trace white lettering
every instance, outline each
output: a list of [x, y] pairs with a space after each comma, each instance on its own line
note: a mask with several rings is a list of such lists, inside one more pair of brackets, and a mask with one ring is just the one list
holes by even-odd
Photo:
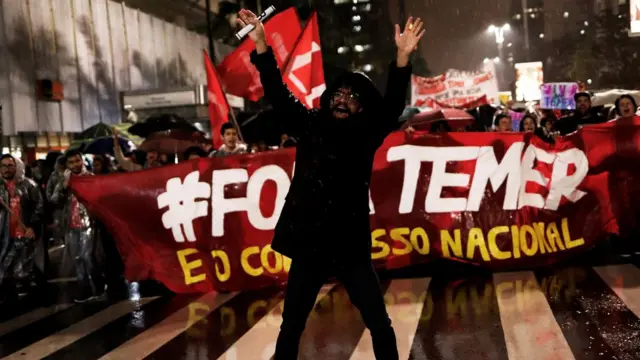
[[440, 147], [438, 148], [431, 148], [429, 161], [433, 161], [432, 173], [425, 202], [425, 211], [432, 213], [442, 213], [447, 212], [462, 211], [466, 208], [467, 202], [467, 198], [442, 198], [442, 191], [444, 187], [465, 187], [469, 186], [470, 178], [470, 174], [460, 173], [446, 173], [446, 166], [448, 161], [467, 161], [477, 159], [480, 147]]
[[[281, 212], [290, 184], [289, 176], [284, 169], [276, 165], [268, 165], [258, 168], [249, 179], [247, 169], [227, 169], [214, 171], [212, 177], [212, 198], [211, 202], [212, 210], [212, 236], [217, 237], [224, 235], [224, 219], [226, 214], [245, 210], [249, 221], [254, 228], [262, 230], [269, 230], [274, 229]], [[273, 214], [267, 218], [263, 215], [260, 207], [261, 195], [265, 183], [270, 180], [276, 183], [276, 195]], [[246, 191], [246, 197], [230, 198], [225, 198], [225, 186], [232, 184], [239, 184], [247, 182]]]
[[[274, 229], [280, 215], [290, 184], [289, 176], [282, 168], [276, 165], [267, 165], [256, 170], [252, 175], [247, 184], [248, 212], [248, 218], [253, 227], [260, 230], [269, 230]], [[260, 199], [262, 190], [265, 182], [269, 180], [274, 181], [277, 187], [276, 194], [275, 205], [273, 213], [270, 217], [264, 217], [260, 207]]]
[[223, 170], [217, 170], [213, 171], [212, 180], [212, 198], [211, 202], [212, 210], [212, 236], [217, 237], [224, 235], [224, 220], [225, 214], [238, 211], [247, 211], [249, 207], [248, 201], [246, 197], [225, 199], [225, 186], [232, 184], [243, 183], [249, 181], [247, 169], [225, 169]]
[[503, 209], [508, 210], [513, 210], [517, 209], [518, 197], [521, 183], [520, 168], [520, 160], [524, 143], [519, 141], [510, 146], [500, 163], [498, 163], [492, 146], [480, 147], [480, 153], [477, 160], [472, 185], [469, 194], [469, 198], [466, 209], [468, 211], [479, 211], [481, 201], [484, 195], [487, 184], [490, 180], [493, 191], [497, 191], [506, 179], [507, 183], [506, 191], [503, 205]]
[[412, 212], [413, 210], [415, 195], [422, 161], [427, 161], [425, 154], [424, 147], [412, 145], [404, 145], [390, 148], [387, 152], [387, 161], [392, 162], [404, 160], [404, 173], [402, 189], [399, 207], [399, 214], [406, 214]]
[[[570, 201], [575, 203], [585, 196], [585, 192], [576, 189], [582, 182], [588, 173], [589, 167], [588, 160], [583, 151], [574, 148], [558, 153], [556, 161], [554, 163], [552, 173], [551, 185], [544, 209], [554, 210], [558, 209], [562, 196], [566, 197]], [[568, 175], [569, 164], [574, 164], [576, 168], [575, 174]]]
[[538, 170], [534, 169], [535, 160], [550, 164], [554, 163], [555, 156], [544, 151], [531, 145], [525, 150], [521, 165], [521, 172], [522, 180], [519, 197], [518, 209], [528, 206], [539, 208], [544, 208], [545, 199], [542, 195], [534, 193], [527, 193], [526, 188], [528, 182], [534, 182], [540, 185], [547, 187], [549, 182], [549, 179], [543, 176]]
[[428, 147], [409, 145], [390, 148], [386, 156], [389, 162], [404, 160], [405, 164], [403, 184], [399, 208], [399, 214], [410, 213], [413, 209], [421, 162], [426, 161], [433, 162], [432, 172], [425, 202], [425, 211], [435, 213], [457, 211], [463, 211], [466, 206], [466, 198], [442, 198], [442, 188], [447, 187], [467, 187], [471, 176], [467, 174], [446, 173], [446, 165], [448, 161], [466, 161], [476, 159], [480, 148], [476, 147]]
[[369, 189], [369, 203], [370, 215], [374, 215], [375, 213], [375, 208], [372, 199], [371, 195], [371, 191]]
[[[478, 211], [489, 182], [494, 193], [506, 182], [506, 187], [503, 210], [516, 210], [527, 206], [552, 210], [557, 210], [563, 196], [573, 203], [578, 201], [587, 194], [577, 189], [588, 173], [588, 159], [581, 149], [571, 149], [558, 153], [549, 153], [532, 145], [523, 150], [524, 142], [518, 142], [511, 145], [499, 163], [492, 146], [476, 147], [430, 147], [411, 145], [404, 145], [390, 148], [387, 153], [387, 162], [404, 160], [404, 176], [398, 211], [402, 215], [413, 211], [422, 162], [433, 162], [432, 170], [425, 201], [425, 212], [438, 213], [464, 211]], [[470, 175], [463, 173], [446, 173], [446, 167], [449, 162], [469, 161], [476, 159], [475, 171], [468, 198], [460, 198], [442, 197], [442, 190], [446, 187], [468, 187]], [[531, 182], [550, 189], [546, 198], [542, 195], [535, 192], [527, 192], [527, 185]], [[552, 169], [551, 180], [544, 176], [538, 169], [536, 162], [553, 165]], [[576, 166], [575, 173], [568, 175], [570, 163]], [[370, 194], [369, 206], [371, 210], [370, 214], [375, 214]]]

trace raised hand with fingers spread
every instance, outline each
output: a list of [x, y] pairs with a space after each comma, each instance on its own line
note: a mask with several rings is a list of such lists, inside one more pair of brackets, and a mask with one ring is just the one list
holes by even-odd
[[398, 51], [398, 66], [403, 67], [407, 65], [409, 61], [409, 55], [416, 50], [419, 41], [425, 33], [422, 20], [418, 18], [409, 17], [402, 33], [399, 25], [395, 24], [395, 41]]

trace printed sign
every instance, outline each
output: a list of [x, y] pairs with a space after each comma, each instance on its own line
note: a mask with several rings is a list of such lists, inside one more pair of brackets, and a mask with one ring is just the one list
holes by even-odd
[[630, 17], [629, 15], [630, 21], [630, 36], [640, 36], [640, 0], [630, 0]]
[[540, 108], [545, 109], [575, 110], [576, 106], [574, 96], [579, 90], [579, 85], [576, 83], [546, 83], [541, 86], [541, 95]]
[[484, 100], [483, 103], [496, 104], [499, 100], [499, 94], [495, 72], [491, 70], [482, 72], [464, 72], [456, 70], [449, 70], [448, 72], [439, 76], [429, 78], [412, 75], [412, 101], [411, 99], [412, 106], [419, 107], [476, 107], [480, 100]]
[[535, 101], [540, 100], [540, 87], [543, 83], [543, 62], [531, 62], [529, 63], [519, 63], [515, 65], [516, 71], [516, 101]]

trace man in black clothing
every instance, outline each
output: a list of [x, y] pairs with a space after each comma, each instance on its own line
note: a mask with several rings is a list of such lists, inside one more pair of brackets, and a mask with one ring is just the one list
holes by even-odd
[[267, 45], [264, 28], [253, 13], [243, 9], [239, 14], [239, 23], [243, 26], [250, 24], [256, 27], [250, 36], [256, 44], [256, 49], [251, 55], [251, 61], [257, 67], [267, 100], [290, 121], [297, 138], [296, 169], [289, 192], [275, 231], [272, 248], [292, 259], [285, 299], [282, 324], [275, 351], [275, 360], [297, 358], [300, 338], [319, 291], [327, 278], [335, 276], [343, 283], [353, 304], [359, 309], [365, 324], [371, 332], [376, 358], [387, 360], [399, 359], [395, 335], [386, 310], [380, 285], [371, 261], [371, 241], [369, 219], [369, 185], [375, 152], [386, 136], [398, 126], [398, 119], [405, 106], [405, 98], [411, 74], [409, 59], [423, 33], [421, 19], [409, 19], [402, 34], [397, 24], [395, 30], [395, 40], [398, 50], [396, 61], [391, 64], [385, 96], [381, 95], [367, 76], [356, 71], [344, 74], [322, 94], [320, 110], [309, 110], [293, 96], [284, 83], [272, 49]]
[[585, 92], [579, 92], [574, 95], [574, 99], [576, 103], [576, 110], [569, 116], [561, 118], [555, 125], [556, 130], [562, 135], [564, 136], [576, 131], [580, 126], [601, 123], [606, 121], [604, 116], [600, 114], [594, 109], [592, 108], [591, 95]]

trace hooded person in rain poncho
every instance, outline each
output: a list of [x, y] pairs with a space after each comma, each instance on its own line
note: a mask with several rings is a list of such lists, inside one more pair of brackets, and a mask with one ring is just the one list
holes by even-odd
[[23, 161], [8, 154], [0, 156], [0, 213], [0, 294], [11, 300], [17, 299], [18, 291], [18, 284], [23, 289], [29, 288], [32, 280], [39, 281], [33, 277], [36, 237], [41, 234], [43, 214], [43, 198], [37, 184], [32, 180], [25, 177], [25, 167]]
[[75, 301], [80, 303], [95, 299], [104, 294], [105, 287], [103, 278], [96, 259], [96, 242], [95, 225], [86, 208], [77, 199], [70, 189], [69, 184], [72, 176], [93, 176], [86, 168], [82, 154], [76, 150], [69, 150], [65, 155], [65, 163], [67, 168], [55, 188], [51, 196], [51, 201], [62, 206], [60, 217], [60, 227], [63, 235], [65, 247], [69, 255], [73, 259], [79, 286]]
[[396, 24], [395, 40], [398, 51], [396, 61], [390, 65], [385, 97], [381, 95], [367, 76], [357, 72], [345, 73], [323, 92], [320, 110], [309, 110], [293, 96], [284, 83], [272, 49], [267, 45], [264, 27], [251, 11], [243, 10], [239, 12], [239, 22], [241, 26], [253, 25], [256, 29], [249, 34], [257, 47], [250, 59], [259, 71], [266, 99], [290, 122], [292, 133], [297, 134], [296, 168], [286, 200], [275, 229], [272, 249], [292, 259], [284, 303], [283, 321], [276, 345], [274, 360], [297, 359], [300, 338], [319, 291], [328, 278], [334, 276], [343, 283], [354, 305], [359, 309], [365, 324], [371, 333], [376, 359], [394, 360], [398, 358], [396, 339], [385, 305], [379, 282], [371, 261], [371, 240], [369, 218], [369, 185], [375, 152], [388, 134], [399, 126], [398, 119], [403, 110], [411, 73], [409, 59], [423, 33], [421, 20], [410, 18], [402, 33]]

